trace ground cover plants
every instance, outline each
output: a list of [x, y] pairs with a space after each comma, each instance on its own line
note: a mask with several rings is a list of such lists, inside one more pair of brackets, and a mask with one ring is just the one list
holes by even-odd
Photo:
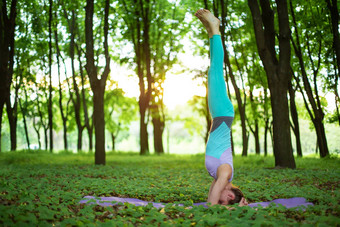
[[[340, 226], [340, 160], [336, 158], [297, 158], [297, 170], [283, 169], [273, 169], [274, 163], [273, 157], [252, 156], [248, 157], [235, 156], [234, 160], [235, 172], [233, 183], [241, 188], [250, 202], [255, 202], [271, 200], [279, 198], [304, 197], [316, 205], [305, 209], [286, 209], [282, 207], [273, 207], [256, 209], [235, 206], [232, 211], [217, 205], [209, 208], [199, 207], [190, 208], [172, 205], [178, 203], [183, 203], [188, 206], [195, 202], [205, 202], [211, 180], [204, 167], [204, 155], [185, 155], [141, 156], [133, 154], [107, 153], [107, 166], [94, 166], [93, 154], [71, 154], [67, 153], [53, 154], [42, 152], [0, 153], [0, 226], [119, 226], [135, 226], [144, 225], [157, 226], [221, 226], [298, 226], [302, 225], [335, 226]], [[168, 203], [165, 208], [157, 209], [149, 205], [145, 207], [138, 207], [128, 204], [112, 207], [102, 207], [95, 205], [78, 204], [85, 195], [100, 196], [114, 196], [136, 198], [149, 201]]]

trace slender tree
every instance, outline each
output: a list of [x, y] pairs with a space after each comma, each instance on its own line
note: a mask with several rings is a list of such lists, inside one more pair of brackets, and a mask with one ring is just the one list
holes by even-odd
[[3, 109], [6, 102], [10, 94], [10, 89], [12, 81], [13, 70], [14, 60], [14, 42], [15, 32], [17, 9], [17, 0], [12, 0], [11, 5], [7, 7], [7, 2], [8, 1], [4, 0], [0, 2], [0, 11], [1, 9], [0, 18], [0, 78], [0, 82], [1, 80], [0, 87], [0, 152], [1, 150], [1, 145], [2, 123]]
[[27, 104], [28, 102], [27, 97], [27, 93], [25, 88], [25, 101], [23, 105], [21, 99], [19, 99], [19, 104], [21, 112], [23, 118], [22, 118], [24, 126], [25, 136], [28, 150], [29, 148], [30, 150], [30, 140], [28, 130], [26, 117], [27, 115], [27, 109], [28, 111]]
[[[20, 109], [17, 114], [21, 114], [24, 127], [25, 137], [28, 150], [31, 144], [29, 129], [29, 125], [33, 110], [32, 102], [29, 98], [28, 91], [30, 94], [33, 92], [32, 88], [33, 82], [36, 78], [31, 72], [31, 67], [32, 67], [30, 63], [36, 59], [36, 55], [31, 54], [29, 50], [33, 49], [33, 45], [34, 41], [32, 29], [34, 26], [30, 20], [31, 13], [29, 12], [34, 8], [34, 4], [28, 6], [23, 2], [18, 8], [18, 15], [16, 21], [17, 25], [15, 41], [15, 57], [16, 61], [14, 71], [15, 78], [20, 78], [19, 81], [20, 89], [19, 91], [18, 102]], [[20, 139], [20, 133], [19, 136]]]
[[45, 99], [48, 97], [46, 92], [47, 88], [47, 83], [45, 79], [38, 84], [39, 83], [35, 83], [36, 91], [36, 97], [35, 101], [36, 101], [37, 114], [39, 117], [39, 121], [37, 124], [41, 125], [43, 129], [44, 135], [44, 145], [45, 145], [44, 149], [47, 150], [48, 148], [48, 127], [49, 129], [48, 121], [46, 121], [46, 118], [48, 118], [48, 112], [46, 108], [48, 100]]
[[[337, 119], [340, 127], [340, 110], [339, 112], [340, 98], [338, 88], [338, 82], [340, 78], [340, 45], [339, 24], [339, 14], [338, 1], [336, 0], [325, 0], [331, 16], [331, 23], [333, 38], [332, 52], [334, 53], [333, 61], [334, 67], [334, 82], [332, 86], [334, 91], [335, 96], [336, 114]], [[331, 77], [330, 74], [329, 77]]]
[[104, 19], [104, 40], [105, 64], [105, 68], [99, 79], [98, 76], [97, 66], [95, 65], [94, 52], [93, 22], [94, 8], [94, 0], [87, 0], [86, 10], [85, 27], [86, 49], [86, 57], [87, 63], [85, 67], [87, 71], [93, 93], [94, 122], [95, 132], [95, 164], [101, 164], [105, 165], [106, 161], [105, 150], [105, 131], [104, 108], [104, 97], [106, 82], [108, 76], [110, 71], [110, 58], [108, 50], [108, 37], [109, 23], [108, 23], [110, 3], [109, 0], [105, 0]]
[[[305, 65], [305, 61], [303, 55], [302, 45], [300, 41], [299, 29], [298, 29], [293, 8], [292, 2], [290, 1], [291, 12], [293, 19], [294, 31], [295, 39], [291, 38], [294, 49], [297, 58], [300, 66], [301, 75], [307, 99], [304, 97], [305, 105], [314, 125], [316, 131], [317, 137], [318, 148], [320, 149], [320, 156], [325, 157], [329, 155], [329, 153], [325, 131], [323, 120], [325, 115], [322, 107], [317, 84], [317, 78], [321, 65], [322, 37], [318, 36], [314, 43], [316, 45], [312, 48], [317, 50], [315, 56], [311, 50], [311, 45], [309, 41], [309, 31], [306, 31], [306, 35], [307, 41], [305, 45], [305, 50], [307, 54], [312, 72], [312, 80], [310, 81]], [[300, 81], [296, 78], [297, 84]], [[301, 92], [304, 96], [304, 93], [301, 89]]]
[[10, 129], [11, 151], [15, 151], [17, 147], [17, 129], [16, 131], [17, 126], [18, 112], [17, 114], [18, 106], [18, 99], [19, 99], [18, 95], [20, 87], [22, 83], [22, 73], [21, 73], [15, 77], [15, 83], [13, 83], [14, 91], [14, 102], [12, 106], [11, 99], [11, 93], [8, 97], [6, 101], [6, 107], [10, 128]]
[[149, 32], [150, 30], [151, 16], [152, 12], [150, 10], [151, 5], [150, 0], [134, 0], [130, 1], [126, 0], [121, 0], [122, 8], [124, 14], [123, 18], [127, 28], [125, 32], [126, 38], [132, 42], [135, 54], [136, 71], [138, 76], [140, 93], [138, 103], [139, 103], [140, 123], [140, 154], [144, 155], [149, 153], [148, 133], [147, 128], [149, 117], [148, 111], [150, 104], [152, 88], [151, 65], [150, 42], [150, 36]]
[[160, 154], [164, 153], [163, 140], [163, 134], [167, 117], [165, 113], [165, 106], [163, 101], [164, 87], [163, 85], [168, 72], [177, 61], [177, 53], [181, 51], [183, 46], [180, 41], [184, 34], [186, 34], [186, 26], [182, 22], [185, 16], [185, 11], [175, 3], [171, 3], [167, 1], [156, 1], [152, 8], [153, 10], [150, 29], [150, 47], [152, 74], [152, 90], [150, 104], [150, 113], [153, 125], [154, 145], [155, 153]]
[[75, 13], [73, 9], [71, 18], [71, 22], [69, 22], [69, 29], [71, 34], [71, 38], [70, 42], [69, 51], [71, 59], [72, 79], [73, 88], [75, 97], [72, 100], [74, 106], [75, 114], [75, 118], [77, 126], [78, 133], [78, 137], [77, 148], [79, 152], [82, 148], [82, 136], [83, 128], [81, 120], [81, 98], [78, 84], [76, 79], [75, 62], [74, 56], [75, 54]]
[[52, 107], [53, 103], [52, 98], [53, 100], [52, 93], [52, 54], [53, 56], [52, 49], [52, 30], [53, 10], [53, 0], [49, 0], [49, 23], [48, 21], [49, 32], [49, 75], [48, 73], [49, 79], [49, 87], [48, 112], [48, 116], [49, 136], [49, 148], [50, 152], [53, 152], [53, 111]]
[[[61, 54], [59, 46], [59, 45], [58, 24], [56, 22], [54, 29], [54, 36], [56, 52], [56, 56], [58, 72], [58, 82], [59, 90], [58, 88], [59, 98], [58, 102], [59, 104], [59, 108], [63, 125], [63, 136], [64, 146], [64, 150], [68, 150], [67, 128], [67, 115], [64, 110], [63, 99], [63, 92], [61, 80], [60, 71], [60, 60]], [[54, 12], [55, 18], [57, 18], [57, 14], [56, 11]]]
[[[150, 0], [140, 0], [137, 4], [141, 5], [139, 9], [141, 13], [140, 14], [141, 16], [143, 29], [141, 35], [143, 39], [142, 47], [140, 50], [143, 54], [144, 67], [145, 73], [147, 80], [147, 91], [143, 100], [145, 102], [141, 102], [140, 109], [142, 109], [141, 114], [141, 118], [145, 123], [141, 124], [141, 149], [140, 154], [145, 154], [149, 153], [149, 147], [147, 139], [148, 139], [147, 126], [149, 120], [147, 115], [142, 117], [142, 112], [146, 113], [145, 112], [149, 107], [151, 98], [152, 86], [151, 64], [150, 41], [150, 32], [149, 34], [150, 29], [151, 17], [150, 18], [151, 12], [151, 7]], [[141, 85], [140, 86], [142, 91]]]
[[79, 45], [76, 45], [78, 54], [79, 69], [81, 78], [82, 97], [82, 101], [84, 114], [84, 126], [87, 130], [88, 134], [89, 146], [89, 150], [92, 151], [93, 149], [93, 124], [91, 119], [93, 119], [93, 115], [92, 117], [89, 117], [88, 105], [87, 103], [86, 96], [85, 79], [82, 62], [81, 59], [81, 54], [82, 52], [78, 46]]
[[298, 114], [297, 109], [295, 102], [295, 98], [296, 88], [293, 88], [292, 84], [290, 84], [289, 87], [289, 97], [290, 107], [290, 111], [292, 122], [290, 123], [291, 125], [291, 127], [295, 135], [296, 145], [297, 156], [302, 157], [302, 152], [300, 135], [300, 131]]
[[325, 0], [327, 4], [327, 6], [331, 15], [331, 22], [333, 38], [333, 48], [335, 53], [337, 65], [338, 73], [338, 77], [340, 77], [340, 72], [339, 74], [340, 66], [340, 46], [339, 27], [339, 14], [338, 1], [336, 0]]
[[270, 131], [270, 122], [269, 109], [269, 105], [268, 90], [266, 89], [264, 89], [264, 97], [263, 108], [264, 106], [263, 116], [265, 124], [264, 129], [264, 155], [267, 156], [268, 154], [268, 131]]
[[253, 92], [254, 87], [252, 86], [251, 85], [250, 94], [250, 107], [252, 112], [253, 120], [250, 124], [250, 118], [247, 118], [248, 126], [254, 137], [255, 149], [255, 153], [259, 155], [260, 153], [260, 148], [259, 129], [259, 125], [258, 102], [259, 101], [255, 100]]

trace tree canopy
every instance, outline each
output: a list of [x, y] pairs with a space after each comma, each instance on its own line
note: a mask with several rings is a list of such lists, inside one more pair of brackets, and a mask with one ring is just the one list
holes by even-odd
[[[198, 8], [207, 8], [221, 19], [221, 31], [225, 54], [225, 75], [229, 95], [234, 104], [236, 113], [234, 126], [239, 127], [239, 138], [232, 137], [236, 144], [241, 140], [242, 155], [247, 156], [251, 140], [257, 154], [273, 152], [276, 166], [295, 168], [293, 149], [302, 157], [304, 148], [301, 142], [300, 119], [309, 119], [317, 137], [315, 143], [322, 158], [337, 150], [329, 149], [325, 126], [326, 122], [340, 127], [339, 100], [339, 26], [337, 1], [264, 0], [232, 1], [203, 0], [199, 1], [185, 0], [100, 0], [96, 1], [28, 0], [18, 2], [14, 0], [5, 0], [0, 3], [0, 24], [0, 150], [16, 150], [18, 146], [31, 149], [34, 143], [41, 149], [56, 150], [53, 140], [63, 140], [63, 149], [95, 150], [96, 164], [104, 164], [109, 136], [112, 150], [125, 136], [133, 122], [139, 122], [138, 139], [140, 154], [149, 154], [152, 146], [155, 153], [161, 154], [165, 152], [165, 133], [175, 121], [182, 122], [184, 130], [188, 129], [192, 136], [200, 135], [206, 143], [211, 122], [207, 106], [205, 94], [193, 97], [186, 107], [198, 112], [190, 117], [179, 114], [177, 119], [164, 103], [165, 82], [174, 72], [192, 74], [188, 68], [182, 65], [180, 55], [190, 59], [192, 54], [205, 59], [208, 54], [208, 39], [202, 27], [193, 15]], [[139, 94], [136, 98], [127, 97], [116, 82], [123, 67], [128, 67], [138, 82]], [[204, 78], [207, 69], [197, 63], [196, 78]], [[4, 140], [10, 141], [10, 148], [5, 147]], [[191, 52], [184, 52], [190, 46]], [[327, 106], [334, 106], [330, 112]], [[76, 140], [70, 138], [74, 133]]]

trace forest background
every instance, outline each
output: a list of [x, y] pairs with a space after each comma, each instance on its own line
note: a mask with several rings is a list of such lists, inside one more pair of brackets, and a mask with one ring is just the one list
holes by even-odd
[[209, 62], [208, 38], [199, 22], [193, 15], [198, 8], [207, 8], [221, 19], [221, 30], [225, 53], [225, 70], [228, 92], [234, 105], [236, 114], [232, 129], [233, 152], [245, 156], [250, 153], [275, 154], [275, 166], [295, 167], [294, 155], [300, 156], [316, 152], [321, 157], [338, 154], [340, 149], [339, 80], [340, 51], [339, 36], [339, 14], [336, 0], [314, 1], [268, 1], [218, 1], [140, 0], [98, 1], [28, 0], [18, 1], [1, 1], [0, 33], [1, 37], [0, 108], [1, 151], [22, 149], [87, 151], [95, 150], [95, 164], [105, 164], [105, 150], [135, 151], [141, 154], [156, 153], [203, 153], [211, 122], [206, 101], [206, 78]]

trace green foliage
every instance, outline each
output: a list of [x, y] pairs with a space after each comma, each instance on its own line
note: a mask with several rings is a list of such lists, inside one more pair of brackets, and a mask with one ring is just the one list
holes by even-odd
[[[146, 62], [145, 57], [141, 57], [141, 70], [144, 77], [149, 66], [152, 76], [152, 93], [151, 104], [159, 108], [154, 115], [163, 115], [163, 106], [164, 81], [172, 68], [185, 73], [190, 71], [183, 66], [178, 70], [179, 61], [178, 54], [187, 51], [207, 58], [209, 41], [203, 25], [193, 15], [198, 8], [207, 8], [217, 13], [221, 20], [221, 1], [211, 0], [202, 1], [184, 0], [168, 1], [121, 0], [111, 2], [109, 21], [109, 53], [114, 63], [130, 63], [131, 69], [137, 70], [137, 53], [142, 56], [150, 52], [150, 65]], [[24, 107], [18, 109], [18, 121], [21, 122], [22, 112], [26, 114], [29, 129], [33, 126], [41, 133], [47, 126], [48, 82], [45, 77], [48, 73], [49, 40], [48, 19], [49, 2], [40, 0], [24, 0], [18, 2], [15, 37], [14, 70], [11, 92], [14, 97], [14, 86], [21, 85], [18, 96]], [[224, 33], [232, 70], [245, 102], [249, 104], [249, 90], [261, 91], [254, 103], [257, 111], [252, 111], [248, 104], [247, 115], [250, 125], [257, 118], [262, 131], [264, 120], [271, 118], [269, 97], [264, 97], [264, 90], [269, 93], [264, 69], [258, 56], [251, 15], [246, 1], [224, 1], [225, 5], [227, 26]], [[72, 29], [74, 33], [75, 49], [75, 72], [77, 86], [81, 88], [80, 75], [80, 67], [85, 71], [85, 1], [76, 0], [72, 1], [59, 0], [53, 2], [52, 32], [57, 29], [59, 40], [63, 98], [62, 105], [67, 111], [67, 129], [69, 134], [76, 133], [77, 129], [74, 106], [69, 100], [71, 96], [75, 99], [71, 77], [72, 72], [70, 68]], [[318, 48], [321, 44], [321, 60], [317, 80], [320, 96], [336, 90], [331, 31], [329, 14], [325, 2], [292, 0], [303, 50], [303, 59], [310, 78], [313, 76], [312, 63], [317, 66]], [[103, 70], [103, 60], [101, 56], [103, 45], [103, 10], [105, 1], [96, 1], [94, 12], [94, 38], [95, 60], [98, 65], [98, 73]], [[57, 132], [61, 130], [62, 123], [58, 107], [58, 89], [53, 79], [53, 104], [54, 122], [53, 129]], [[205, 124], [196, 124], [198, 116], [186, 117], [186, 125], [191, 134], [204, 136]], [[92, 95], [88, 79], [85, 74], [85, 100], [91, 122], [92, 104]], [[56, 71], [56, 47], [53, 33], [52, 38], [52, 64], [53, 78], [57, 78]], [[109, 132], [117, 129], [119, 116], [115, 115], [114, 120], [105, 120]], [[2, 146], [7, 150], [9, 138], [7, 125], [3, 124]], [[326, 112], [327, 104], [322, 97], [321, 105], [329, 122], [336, 122], [336, 115]], [[301, 71], [296, 57], [292, 49], [292, 66], [294, 73]], [[299, 118], [310, 118], [303, 103], [299, 107]], [[195, 108], [205, 115], [202, 99], [196, 99]], [[18, 147], [22, 147], [23, 136], [18, 129]], [[147, 7], [149, 10], [144, 22], [142, 12]], [[150, 35], [146, 41], [143, 35], [145, 27]], [[81, 125], [84, 124], [84, 111], [80, 110]], [[234, 122], [239, 123], [238, 109], [235, 104], [236, 117]], [[294, 27], [290, 16], [290, 24], [294, 41]], [[169, 122], [170, 114], [165, 114], [163, 121]], [[313, 62], [308, 58], [308, 45], [309, 45]], [[205, 66], [196, 65], [196, 69], [206, 70]], [[35, 132], [29, 140], [38, 140]], [[120, 72], [112, 70], [111, 75], [119, 75]], [[231, 93], [231, 100], [235, 103], [235, 95]], [[70, 141], [70, 148], [75, 145], [74, 141]], [[7, 120], [5, 111], [2, 119]], [[74, 27], [70, 22], [75, 18]], [[149, 89], [145, 82], [145, 90]], [[131, 116], [120, 112], [123, 116]], [[127, 128], [127, 121], [123, 128]], [[138, 25], [140, 30], [137, 36]], [[82, 66], [78, 66], [81, 60]], [[206, 122], [203, 118], [200, 122]]]
[[[339, 158], [320, 159], [316, 158], [300, 158], [296, 160], [298, 169], [294, 170], [286, 169], [270, 169], [274, 161], [273, 157], [250, 156], [245, 158], [238, 156], [234, 157], [235, 171], [234, 184], [240, 187], [250, 202], [264, 201], [279, 198], [286, 198], [302, 196], [316, 205], [305, 210], [297, 209], [286, 209], [282, 207], [274, 207], [254, 209], [247, 207], [235, 207], [231, 211], [221, 206], [214, 206], [207, 209], [201, 206], [192, 208], [173, 206], [172, 203], [185, 203], [188, 207], [194, 202], [201, 202], [206, 200], [208, 190], [212, 179], [208, 175], [204, 167], [204, 155], [184, 156], [165, 155], [144, 157], [133, 153], [127, 154], [107, 153], [107, 166], [93, 166], [93, 154], [52, 154], [45, 152], [20, 152], [16, 153], [0, 153], [0, 226], [28, 226], [59, 225], [63, 226], [96, 225], [112, 226], [153, 225], [171, 226], [175, 225], [212, 226], [228, 225], [239, 226], [279, 226], [318, 225], [335, 226], [339, 224], [340, 207], [338, 202], [340, 198], [339, 185], [340, 179]], [[84, 195], [132, 197], [150, 201], [171, 203], [164, 208], [158, 210], [150, 205], [144, 207], [138, 207], [128, 204], [112, 207], [78, 204]]]
[[[196, 133], [204, 138], [206, 132], [204, 130], [204, 126], [207, 125], [203, 123], [201, 124], [197, 124], [197, 117], [191, 116], [192, 117], [187, 117], [186, 116], [184, 125], [191, 135], [192, 135]], [[188, 101], [188, 105], [192, 106], [193, 110], [199, 114], [199, 116], [205, 117], [205, 116], [209, 115], [206, 105], [207, 105], [206, 98], [201, 96], [197, 96], [197, 95], [192, 98], [192, 99]]]
[[106, 126], [107, 130], [111, 133], [116, 137], [123, 132], [128, 131], [130, 122], [137, 119], [137, 109], [138, 105], [135, 98], [131, 98], [124, 96], [124, 92], [120, 89], [116, 88], [112, 89], [109, 88], [105, 95], [104, 101], [105, 105], [105, 116]]

